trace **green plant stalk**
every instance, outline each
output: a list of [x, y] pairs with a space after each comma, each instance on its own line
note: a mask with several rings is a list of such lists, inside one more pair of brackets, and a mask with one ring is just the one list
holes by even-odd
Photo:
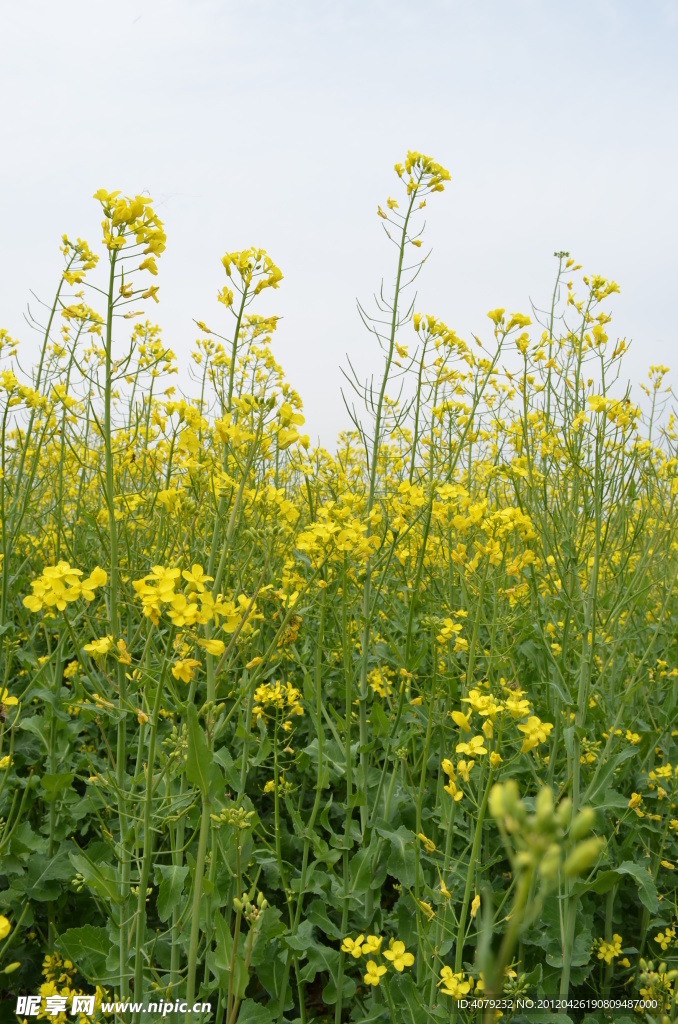
[[[248, 933], [245, 955], [245, 971], [248, 972], [254, 943], [255, 934], [258, 929], [256, 925], [254, 926], [250, 925], [250, 929]], [[237, 1017], [240, 1004], [240, 999], [236, 996], [233, 1005], [230, 1016], [225, 1024], [235, 1024]]]
[[467, 915], [476, 867], [481, 844], [483, 827], [490, 791], [494, 776], [494, 769], [490, 768], [488, 779], [485, 789], [483, 799], [478, 811], [473, 843], [467, 873], [461, 911], [459, 918], [455, 951], [455, 973], [461, 972], [462, 967]]
[[[341, 932], [342, 938], [347, 935], [350, 899], [350, 868], [349, 853], [351, 845], [351, 831], [353, 799], [351, 738], [352, 705], [353, 697], [352, 674], [350, 660], [350, 640], [348, 635], [346, 555], [344, 557], [342, 583], [342, 638], [344, 661], [345, 695], [345, 720], [346, 724], [345, 747], [346, 795], [346, 812], [342, 861], [343, 886]], [[343, 983], [346, 953], [341, 948], [337, 976], [337, 1001], [335, 1005], [335, 1024], [341, 1024], [343, 1004]]]
[[[233, 935], [228, 987], [226, 1005], [226, 1016], [227, 1022], [231, 1020], [232, 1014], [232, 1009], [236, 959], [242, 918], [242, 909], [236, 910], [236, 920]], [[236, 824], [236, 878], [238, 898], [241, 899], [241, 862], [240, 831]]]
[[[437, 699], [435, 695], [428, 708], [427, 724], [422, 757], [422, 761], [416, 805], [416, 834], [422, 833], [422, 816], [421, 812], [425, 794], [428, 756], [431, 741], [433, 718], [437, 710]], [[419, 955], [417, 965], [417, 985], [422, 986], [426, 963], [426, 959], [423, 942], [422, 928], [418, 928], [418, 937]], [[415, 849], [415, 899], [417, 903], [417, 910], [419, 914], [419, 903], [421, 896], [421, 869], [420, 865], [421, 849], [418, 842]], [[434, 694], [436, 689], [435, 666], [435, 645], [434, 647], [434, 665], [432, 685], [432, 690]]]
[[[503, 986], [505, 971], [511, 960], [512, 955], [517, 943], [523, 921], [523, 913], [527, 904], [532, 882], [533, 870], [523, 872], [517, 887], [509, 919], [509, 923], [502, 940], [494, 965], [493, 973], [488, 985], [487, 992], [487, 997], [496, 997], [500, 995]], [[483, 1024], [490, 1024], [495, 1018], [495, 1011], [490, 1008], [486, 1008], [483, 1013]]]
[[[110, 261], [105, 342], [104, 433], [105, 470], [104, 490], [109, 522], [109, 556], [110, 562], [109, 619], [112, 634], [116, 640], [119, 636], [119, 615], [118, 600], [119, 578], [117, 525], [115, 517], [115, 499], [112, 441], [112, 375], [113, 371], [112, 346], [113, 312], [117, 249], [110, 253]], [[126, 1000], [130, 992], [128, 963], [129, 943], [131, 856], [128, 833], [129, 827], [127, 803], [125, 793], [127, 688], [124, 666], [117, 662], [118, 708], [121, 717], [117, 727], [117, 747], [116, 751], [117, 785], [119, 795], [120, 863], [120, 929], [119, 982], [121, 999]]]
[[186, 998], [187, 1005], [186, 1022], [190, 1024], [191, 1020], [191, 1009], [194, 1003], [196, 974], [198, 959], [198, 949], [200, 933], [200, 913], [202, 897], [202, 883], [204, 875], [206, 851], [211, 822], [210, 816], [211, 806], [208, 794], [204, 793], [202, 797], [202, 809], [195, 870], [192, 906], [192, 915], [187, 967]]
[[[200, 931], [200, 910], [208, 840], [211, 830], [211, 799], [208, 787], [201, 792], [202, 810], [195, 869], [191, 927], [187, 971], [187, 1024], [190, 1022], [190, 1014], [195, 992], [195, 985], [197, 966], [197, 954]], [[206, 660], [206, 698], [206, 702], [210, 709], [214, 709], [215, 695], [215, 677], [213, 656], [208, 653]], [[207, 743], [209, 750], [213, 752], [213, 731], [209, 726], [206, 715], [206, 724], [208, 728]], [[210, 929], [211, 923], [208, 915], [206, 922], [206, 931]], [[206, 914], [209, 915], [212, 903], [208, 901]], [[206, 949], [209, 949], [210, 939], [208, 934], [206, 941]], [[204, 630], [208, 638], [210, 631], [208, 625]]]
[[[578, 814], [580, 806], [581, 754], [581, 732], [585, 725], [593, 652], [593, 635], [595, 627], [596, 602], [601, 545], [602, 517], [600, 507], [600, 442], [597, 438], [595, 462], [595, 553], [588, 586], [588, 592], [584, 603], [584, 618], [582, 634], [582, 648], [573, 747], [572, 798], [572, 820]], [[576, 925], [576, 914], [579, 898], [573, 892], [575, 881], [570, 879], [565, 902], [565, 928], [563, 946], [563, 965], [560, 982], [560, 999], [567, 999], [569, 991], [571, 967]], [[581, 588], [575, 566], [575, 582], [581, 595]], [[589, 631], [592, 635], [589, 642]]]
[[[281, 881], [281, 886], [285, 896], [288, 912], [290, 929], [294, 928], [294, 917], [292, 909], [291, 894], [283, 862], [280, 834], [280, 795], [278, 750], [279, 716], [276, 712], [274, 736], [274, 843], [277, 863]], [[278, 1008], [278, 1022], [282, 1021], [287, 993], [287, 977], [281, 989]]]
[[[231, 412], [234, 381], [235, 365], [243, 312], [244, 312], [247, 290], [246, 286], [243, 292], [232, 343], [231, 358], [231, 364], [229, 370], [229, 387], [226, 407], [222, 411], [222, 416], [227, 412]], [[217, 554], [220, 529], [226, 512], [227, 502], [226, 495], [222, 494], [219, 501], [214, 524], [207, 573], [213, 576], [217, 562]], [[225, 443], [224, 450], [223, 467], [226, 469], [228, 449]]]
[[[316, 775], [316, 786], [314, 802], [309, 819], [306, 825], [299, 885], [299, 893], [292, 928], [292, 936], [297, 935], [303, 907], [312, 834], [322, 798], [322, 781], [324, 746], [322, 687], [322, 660], [326, 602], [326, 590], [322, 590], [317, 640], [315, 670], [315, 683], [316, 723], [318, 746], [318, 765]], [[291, 949], [287, 955], [282, 989], [283, 993], [283, 1006], [289, 981], [289, 973], [292, 960]]]
[[[14, 541], [26, 511], [26, 500], [18, 522], [15, 518], [22, 490], [17, 486], [15, 496], [9, 511], [5, 509], [5, 490], [6, 486], [5, 465], [5, 426], [10, 404], [7, 404], [3, 420], [2, 437], [2, 457], [3, 479], [0, 483], [0, 493], [2, 497], [2, 515], [0, 519], [0, 528], [2, 532], [2, 598], [0, 608], [0, 626], [4, 625], [6, 621], [9, 579], [8, 569]], [[32, 470], [25, 476], [24, 467], [30, 444], [37, 410], [33, 408], [30, 413], [16, 472], [16, 481], [25, 481], [23, 495], [29, 495], [38, 465], [38, 455], [34, 456]], [[60, 296], [64, 280], [63, 276], [60, 280], [42, 341], [37, 372], [33, 387], [38, 392], [42, 379], [42, 373], [53, 320], [60, 301]], [[0, 652], [2, 652], [5, 637], [3, 632], [0, 636]], [[66, 265], [69, 271], [75, 259], [73, 255]]]
[[[181, 946], [180, 942], [181, 932], [181, 913], [179, 907], [175, 907], [172, 916], [172, 927], [171, 932], [172, 938], [170, 960], [170, 988], [172, 996], [178, 992], [180, 981], [180, 962]], [[172, 855], [172, 862], [174, 866], [182, 866], [184, 857], [184, 844], [186, 819], [183, 813], [178, 821], [174, 837]], [[187, 787], [186, 773], [182, 771], [179, 792], [179, 805], [182, 806]], [[196, 680], [192, 679], [189, 688], [187, 705], [192, 704], [195, 698]]]
[[[449, 797], [450, 806], [446, 831], [442, 876], [443, 882], [449, 871], [454, 833], [454, 825], [457, 803]], [[431, 969], [431, 979], [429, 993], [429, 1010], [433, 1005], [436, 993], [436, 963], [438, 959], [437, 955], [432, 958]], [[435, 948], [437, 952], [440, 948], [444, 932], [444, 921], [447, 914], [447, 904], [441, 921], [440, 912], [437, 913]]]
[[[381, 442], [383, 408], [387, 385], [393, 359], [404, 258], [408, 227], [418, 190], [414, 189], [411, 194], [403, 224], [400, 243], [387, 355], [377, 405], [372, 446], [369, 485], [367, 500], [367, 538], [371, 536], [371, 513], [375, 502], [377, 466]], [[364, 797], [360, 807], [361, 831], [365, 839], [368, 826], [368, 808], [367, 804], [369, 757], [368, 750], [367, 710], [368, 688], [367, 677], [371, 627], [371, 560], [368, 559], [365, 569], [362, 612], [363, 622], [360, 683], [358, 697], [360, 748], [360, 784]], [[371, 916], [372, 889], [366, 895], [366, 916], [368, 927]]]
[[[147, 770], [144, 803], [144, 832], [142, 862], [139, 884], [136, 917], [134, 986], [135, 1001], [143, 1001], [144, 991], [143, 957], [146, 922], [146, 895], [153, 857], [153, 777], [158, 723], [162, 702], [164, 678], [167, 667], [170, 644], [168, 639], [168, 645], [157, 682], [149, 733]], [[140, 1012], [135, 1012], [134, 1017], [135, 1022], [140, 1020]]]

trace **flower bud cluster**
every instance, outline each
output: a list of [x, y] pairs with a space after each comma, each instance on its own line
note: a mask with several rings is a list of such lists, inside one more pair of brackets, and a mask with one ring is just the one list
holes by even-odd
[[592, 867], [604, 845], [602, 837], [587, 837], [595, 822], [595, 811], [591, 808], [584, 808], [573, 817], [571, 801], [568, 797], [555, 806], [552, 790], [544, 786], [537, 795], [533, 814], [529, 814], [514, 779], [493, 786], [489, 798], [490, 813], [495, 818], [509, 848], [514, 868], [521, 871], [536, 869], [543, 879], [554, 879], [560, 871], [566, 877], [573, 878], [585, 873]]

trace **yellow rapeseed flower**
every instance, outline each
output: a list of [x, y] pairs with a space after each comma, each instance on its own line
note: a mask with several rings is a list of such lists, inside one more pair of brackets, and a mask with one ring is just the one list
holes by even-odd
[[387, 968], [384, 964], [378, 965], [373, 959], [366, 962], [366, 972], [364, 975], [364, 983], [371, 986], [378, 986], [383, 975], [387, 973]]
[[360, 933], [355, 940], [349, 937], [345, 937], [342, 942], [341, 948], [344, 952], [348, 953], [357, 959], [360, 958], [363, 952], [362, 945], [366, 936]]
[[392, 962], [394, 969], [399, 972], [403, 971], [405, 967], [413, 966], [414, 960], [414, 955], [406, 951], [405, 944], [398, 940], [391, 939], [389, 943], [389, 949], [384, 951], [383, 956]]

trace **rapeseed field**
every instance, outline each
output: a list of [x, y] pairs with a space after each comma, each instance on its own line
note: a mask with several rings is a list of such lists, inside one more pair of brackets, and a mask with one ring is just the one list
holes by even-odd
[[[428, 156], [409, 151], [377, 216], [393, 244], [394, 259], [374, 308], [360, 307], [369, 342], [382, 348], [381, 376], [366, 382], [346, 366], [347, 427], [334, 450], [311, 446], [301, 399], [281, 369], [276, 352], [276, 318], [258, 312], [260, 293], [280, 288], [283, 274], [262, 248], [225, 253], [209, 324], [198, 321], [189, 377], [166, 346], [151, 311], [159, 300], [158, 267], [167, 243], [163, 226], [148, 198], [100, 190], [102, 244], [63, 236], [64, 269], [53, 302], [43, 307], [42, 346], [32, 369], [22, 359], [22, 345], [1, 330], [0, 413], [2, 419], [0, 665], [0, 990], [12, 1009], [20, 995], [41, 994], [38, 1019], [73, 1020], [62, 998], [94, 994], [78, 1021], [112, 1020], [106, 1002], [139, 1004], [117, 1016], [144, 1021], [151, 1002], [188, 1006], [186, 1020], [212, 1019], [216, 1024], [427, 1024], [427, 1022], [549, 1020], [675, 1021], [678, 977], [678, 432], [664, 366], [651, 366], [645, 383], [625, 385], [625, 341], [615, 341], [610, 324], [617, 284], [555, 253], [554, 288], [543, 313], [498, 309], [467, 340], [412, 300], [414, 279], [426, 267], [423, 210], [434, 216], [451, 175]], [[516, 1007], [519, 998], [543, 1002], [531, 1017]], [[211, 1004], [203, 1019], [190, 1011], [197, 999]]]

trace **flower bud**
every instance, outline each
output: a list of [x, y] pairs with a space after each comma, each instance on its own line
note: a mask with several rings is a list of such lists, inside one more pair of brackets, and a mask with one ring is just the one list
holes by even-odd
[[556, 819], [561, 828], [565, 830], [569, 827], [572, 815], [572, 802], [569, 797], [562, 800], [559, 805], [556, 812]]
[[539, 873], [542, 878], [549, 879], [554, 878], [560, 868], [561, 854], [561, 847], [556, 843], [550, 845], [541, 861], [539, 865]]
[[581, 810], [572, 823], [570, 829], [570, 836], [575, 841], [582, 839], [589, 833], [595, 821], [596, 813], [593, 808], [588, 807]]
[[594, 837], [580, 843], [570, 854], [563, 865], [563, 871], [566, 877], [575, 877], [582, 874], [590, 868], [597, 858], [606, 841], [600, 837]]
[[539, 792], [536, 798], [535, 805], [537, 823], [540, 825], [550, 824], [552, 820], [554, 804], [552, 791], [549, 787], [545, 786]]

